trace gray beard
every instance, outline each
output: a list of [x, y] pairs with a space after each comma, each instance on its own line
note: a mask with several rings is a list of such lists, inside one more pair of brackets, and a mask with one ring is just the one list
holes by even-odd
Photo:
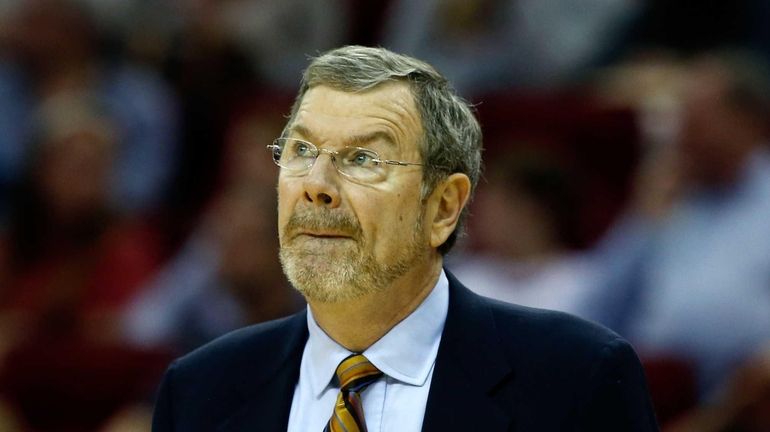
[[[393, 260], [383, 263], [378, 261], [364, 242], [358, 222], [348, 216], [334, 213], [320, 214], [316, 213], [294, 214], [287, 225], [283, 236], [289, 244], [282, 244], [280, 251], [280, 259], [284, 272], [291, 283], [308, 301], [323, 303], [333, 303], [356, 299], [367, 295], [384, 291], [396, 280], [408, 272], [414, 264], [425, 258], [427, 240], [423, 234], [421, 220], [416, 224], [407, 243]], [[297, 227], [328, 229], [350, 228], [352, 239], [340, 240], [329, 240], [289, 237]], [[322, 244], [329, 241], [329, 245]]]

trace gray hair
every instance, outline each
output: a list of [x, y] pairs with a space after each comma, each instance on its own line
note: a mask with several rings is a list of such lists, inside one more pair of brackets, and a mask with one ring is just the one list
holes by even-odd
[[[481, 168], [482, 135], [480, 126], [470, 105], [458, 96], [446, 79], [429, 64], [411, 57], [394, 53], [386, 49], [358, 46], [345, 46], [327, 52], [315, 58], [304, 72], [300, 88], [291, 111], [290, 117], [284, 133], [290, 128], [305, 94], [312, 87], [322, 85], [349, 92], [365, 91], [387, 82], [404, 81], [409, 84], [422, 121], [423, 133], [420, 152], [424, 166], [421, 196], [424, 201], [440, 182], [453, 173], [464, 173], [470, 178], [472, 197], [480, 176]], [[438, 250], [441, 254], [447, 254], [463, 231], [468, 206], [462, 210], [456, 229]]]

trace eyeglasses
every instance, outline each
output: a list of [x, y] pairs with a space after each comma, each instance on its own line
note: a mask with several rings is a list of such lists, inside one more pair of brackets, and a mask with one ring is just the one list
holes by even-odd
[[274, 162], [279, 166], [298, 176], [307, 175], [321, 153], [325, 153], [329, 155], [336, 170], [344, 176], [357, 181], [370, 183], [384, 180], [387, 175], [386, 166], [428, 166], [424, 164], [381, 159], [377, 153], [370, 149], [359, 147], [346, 147], [336, 151], [320, 148], [307, 141], [291, 138], [278, 138], [272, 144], [265, 146], [271, 151]]

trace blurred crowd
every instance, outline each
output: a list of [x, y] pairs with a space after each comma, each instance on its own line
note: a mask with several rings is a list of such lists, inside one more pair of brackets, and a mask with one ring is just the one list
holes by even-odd
[[153, 391], [169, 360], [237, 327], [287, 315], [304, 307], [304, 302], [285, 282], [277, 256], [275, 185], [277, 170], [264, 149], [281, 131], [307, 57], [343, 44], [379, 45], [424, 59], [437, 67], [477, 109], [485, 133], [485, 177], [472, 204], [468, 232], [446, 266], [475, 292], [524, 305], [562, 310], [604, 324], [632, 341], [643, 358], [661, 426], [668, 431], [770, 431], [770, 68], [770, 7], [766, 1], [667, 0], [0, 0], [0, 431], [148, 431]]

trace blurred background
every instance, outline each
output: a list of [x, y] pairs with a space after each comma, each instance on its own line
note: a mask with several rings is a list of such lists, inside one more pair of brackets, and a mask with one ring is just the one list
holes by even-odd
[[168, 361], [234, 328], [290, 314], [305, 306], [284, 280], [277, 258], [274, 187], [277, 171], [263, 147], [280, 133], [308, 57], [343, 44], [379, 45], [424, 59], [437, 67], [477, 109], [485, 134], [486, 173], [473, 204], [468, 234], [448, 258], [448, 267], [474, 291], [511, 302], [566, 311], [609, 326], [636, 345], [646, 369], [659, 420], [666, 431], [770, 431], [770, 98], [770, 1], [753, 0], [1, 0], [0, 5], [0, 431], [148, 431], [155, 387]]

